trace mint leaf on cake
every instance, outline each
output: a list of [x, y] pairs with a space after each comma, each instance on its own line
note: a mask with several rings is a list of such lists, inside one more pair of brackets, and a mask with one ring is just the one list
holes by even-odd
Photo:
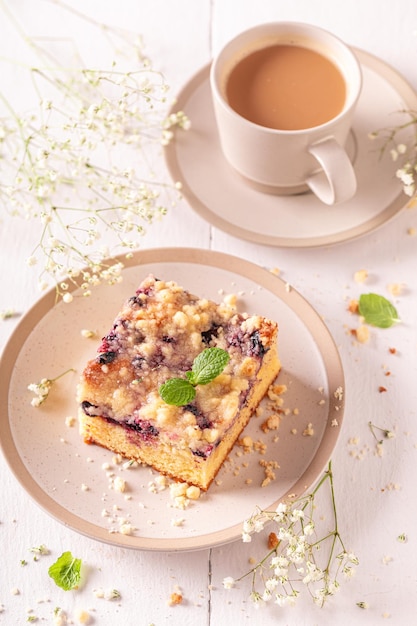
[[220, 348], [215, 347], [211, 348], [207, 348], [200, 353], [194, 360], [191, 372], [186, 376], [193, 386], [198, 384], [203, 385], [207, 384], [213, 380], [222, 373], [230, 359], [228, 352]]
[[213, 381], [216, 377], [222, 373], [230, 358], [229, 354], [224, 350], [220, 348], [213, 347], [204, 349], [193, 361], [192, 370], [185, 372], [186, 379], [176, 378], [172, 378], [168, 380], [159, 388], [159, 392], [163, 400], [168, 404], [179, 406], [183, 406], [194, 400], [196, 394], [195, 387], [198, 385], [205, 385]]
[[168, 404], [178, 406], [183, 406], [193, 401], [196, 394], [195, 387], [187, 379], [175, 378], [171, 378], [164, 383], [159, 389], [160, 397]]

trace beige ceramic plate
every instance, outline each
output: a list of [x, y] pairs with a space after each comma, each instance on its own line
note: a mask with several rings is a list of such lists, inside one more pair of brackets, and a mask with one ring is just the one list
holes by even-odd
[[[334, 207], [325, 206], [310, 193], [296, 196], [275, 196], [259, 192], [247, 186], [225, 161], [220, 148], [211, 101], [209, 82], [209, 66], [202, 69], [181, 91], [172, 110], [183, 110], [191, 120], [191, 129], [185, 131], [177, 130], [174, 141], [165, 149], [166, 162], [172, 178], [183, 183], [183, 194], [193, 209], [211, 224], [237, 237], [263, 244], [286, 247], [309, 247], [327, 245], [343, 242], [365, 234], [388, 221], [404, 207], [407, 200], [395, 175], [398, 165], [392, 161], [388, 150], [382, 159], [376, 143], [369, 140], [369, 132], [399, 124], [410, 118], [400, 111], [417, 109], [417, 95], [399, 74], [380, 60], [362, 51], [356, 50], [363, 72], [363, 89], [359, 100], [348, 148], [353, 157], [358, 184], [358, 191], [353, 199]], [[402, 141], [413, 139], [413, 128], [408, 128], [398, 138]]]
[[[341, 363], [332, 338], [319, 316], [300, 295], [271, 273], [242, 259], [216, 252], [173, 248], [138, 252], [126, 264], [121, 285], [97, 287], [90, 298], [75, 295], [73, 303], [54, 305], [54, 292], [48, 293], [26, 314], [10, 339], [0, 362], [0, 428], [2, 449], [19, 482], [41, 507], [62, 523], [83, 534], [102, 541], [125, 547], [156, 550], [194, 550], [227, 542], [240, 537], [242, 523], [258, 506], [273, 507], [288, 494], [300, 494], [313, 484], [326, 466], [338, 438], [343, 415], [344, 402], [336, 392], [345, 385]], [[108, 332], [123, 300], [133, 294], [139, 283], [150, 272], [163, 279], [176, 281], [193, 292], [221, 302], [223, 294], [238, 293], [238, 309], [275, 318], [280, 326], [279, 347], [283, 368], [278, 381], [287, 385], [283, 408], [290, 411], [282, 420], [279, 431], [265, 434], [260, 430], [261, 418], [254, 418], [246, 431], [254, 440], [261, 440], [268, 445], [265, 454], [254, 453], [239, 456], [237, 447], [209, 491], [185, 510], [175, 508], [168, 489], [154, 494], [149, 489], [158, 475], [146, 467], [127, 469], [115, 463], [110, 452], [95, 446], [87, 446], [81, 439], [76, 425], [69, 426], [67, 418], [76, 415], [75, 389], [79, 374], [87, 359], [95, 354], [99, 340], [86, 339], [81, 333], [82, 329], [94, 330], [99, 338]], [[46, 402], [39, 408], [32, 407], [28, 384], [59, 375], [70, 367], [76, 369], [56, 382]], [[259, 464], [260, 459], [279, 462], [275, 481], [262, 489], [263, 471]], [[119, 475], [129, 485], [125, 494], [115, 490], [113, 481]], [[121, 534], [120, 523], [123, 519], [136, 528], [132, 535]], [[309, 422], [315, 431], [311, 437], [302, 434]]]

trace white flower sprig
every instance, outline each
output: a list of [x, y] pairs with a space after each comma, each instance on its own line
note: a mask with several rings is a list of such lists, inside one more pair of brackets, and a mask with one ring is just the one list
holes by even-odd
[[31, 401], [31, 405], [34, 407], [38, 407], [45, 402], [48, 397], [52, 387], [54, 383], [68, 373], [72, 371], [72, 372], [76, 371], [72, 368], [70, 368], [56, 377], [52, 379], [47, 378], [43, 378], [37, 383], [32, 383], [28, 385], [28, 390], [35, 394]]
[[[229, 589], [247, 576], [252, 575], [252, 587], [250, 597], [257, 607], [267, 602], [273, 601], [280, 606], [294, 605], [303, 587], [307, 589], [315, 604], [321, 606], [340, 589], [340, 575], [348, 579], [354, 574], [358, 559], [354, 554], [346, 549], [339, 532], [331, 462], [316, 486], [310, 493], [295, 500], [279, 504], [275, 511], [259, 510], [246, 520], [243, 526], [242, 540], [246, 543], [251, 541], [253, 533], [259, 533], [268, 526], [270, 530], [268, 539], [269, 551], [252, 569], [238, 578], [226, 577], [223, 581], [223, 586]], [[333, 514], [333, 530], [326, 530], [321, 537], [315, 520], [318, 516], [316, 495], [324, 484], [329, 484]], [[258, 589], [261, 584], [263, 589]]]
[[[89, 295], [93, 286], [103, 282], [114, 284], [121, 280], [122, 264], [105, 261], [116, 254], [130, 253], [139, 246], [139, 239], [147, 226], [166, 213], [169, 194], [177, 192], [178, 186], [156, 180], [152, 164], [153, 159], [171, 139], [173, 126], [188, 127], [189, 121], [182, 112], [167, 115], [165, 108], [168, 85], [143, 54], [142, 41], [136, 36], [97, 23], [100, 31], [110, 40], [110, 35], [117, 38], [114, 60], [108, 70], [86, 68], [78, 53], [69, 68], [52, 58], [46, 49], [21, 33], [24, 39], [41, 58], [40, 66], [27, 68], [38, 97], [38, 110], [27, 113], [18, 113], [1, 92], [0, 99], [6, 114], [0, 118], [0, 154], [2, 161], [0, 176], [0, 210], [30, 221], [39, 232], [39, 242], [26, 259], [29, 266], [40, 265], [39, 286], [44, 290], [51, 281], [56, 285], [58, 295], [68, 302], [72, 299], [69, 290], [71, 284], [81, 287], [83, 295]], [[161, 200], [161, 191], [167, 194], [166, 202]]]
[[[405, 122], [393, 127], [375, 131], [369, 134], [371, 141], [381, 137], [383, 141], [381, 149], [381, 155], [388, 150], [393, 161], [400, 165], [396, 172], [396, 177], [401, 181], [404, 193], [411, 198], [415, 198], [417, 191], [417, 111], [402, 111], [410, 118]], [[398, 139], [401, 132], [411, 127], [414, 131], [414, 139], [408, 144]]]

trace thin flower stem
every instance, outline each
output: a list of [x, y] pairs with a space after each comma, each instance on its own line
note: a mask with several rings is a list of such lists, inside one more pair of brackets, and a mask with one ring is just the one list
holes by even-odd
[[70, 372], [74, 372], [77, 371], [73, 368], [68, 368], [68, 369], [54, 378], [49, 380], [51, 381], [49, 382], [53, 383], [55, 382]]
[[267, 553], [255, 566], [246, 572], [240, 577], [236, 579], [236, 582], [239, 582], [252, 574], [252, 587], [257, 573], [264, 565], [273, 554], [276, 554], [277, 550], [274, 548]]
[[383, 443], [383, 439], [378, 438], [375, 431], [377, 430], [384, 434], [384, 438], [388, 438], [394, 434], [389, 430], [378, 426], [369, 421], [368, 423], [369, 429], [370, 427], [371, 432], [378, 444], [382, 444]]
[[[23, 143], [25, 146], [24, 156], [28, 155], [31, 166], [33, 163], [28, 147], [31, 139], [31, 137], [26, 137], [23, 131], [22, 125], [22, 121], [17, 115], [10, 103], [6, 98], [2, 92], [0, 92], [0, 99], [10, 113], [13, 119], [14, 119]], [[24, 159], [23, 158], [22, 163], [23, 166]]]

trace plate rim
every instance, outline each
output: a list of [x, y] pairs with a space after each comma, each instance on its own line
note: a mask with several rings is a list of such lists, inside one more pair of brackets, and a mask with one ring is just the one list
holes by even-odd
[[[337, 402], [338, 408], [332, 407], [330, 394], [326, 426], [316, 452], [304, 472], [284, 495], [274, 500], [268, 508], [275, 508], [280, 501], [295, 493], [299, 496], [312, 486], [324, 471], [339, 438], [342, 425], [345, 405], [345, 381], [342, 363], [336, 344], [329, 330], [321, 317], [311, 304], [298, 292], [269, 270], [251, 261], [223, 252], [193, 248], [166, 247], [137, 250], [130, 258], [120, 255], [111, 260], [123, 263], [125, 268], [136, 267], [151, 263], [176, 263], [195, 264], [223, 268], [232, 273], [252, 280], [282, 300], [303, 323], [316, 344], [323, 360], [329, 392], [341, 386], [344, 392], [342, 400]], [[52, 310], [56, 303], [56, 294], [54, 286], [34, 303], [21, 319], [10, 336], [0, 356], [0, 422], [1, 426], [0, 448], [12, 473], [26, 492], [39, 507], [63, 525], [89, 538], [118, 547], [165, 552], [175, 552], [201, 550], [229, 543], [239, 538], [244, 520], [236, 524], [214, 532], [190, 537], [170, 538], [141, 537], [134, 535], [110, 534], [106, 528], [98, 526], [69, 511], [62, 505], [58, 503], [36, 482], [23, 462], [14, 443], [9, 414], [9, 385], [14, 365], [30, 334], [43, 317]], [[337, 412], [338, 428], [331, 427], [331, 416]], [[322, 353], [321, 346], [329, 348], [328, 352]], [[78, 288], [71, 284], [70, 291], [74, 291]]]
[[[337, 233], [307, 237], [285, 237], [253, 232], [225, 219], [220, 215], [212, 211], [187, 184], [184, 180], [183, 170], [178, 163], [175, 140], [164, 147], [164, 156], [166, 165], [171, 178], [176, 181], [181, 180], [183, 187], [181, 192], [193, 211], [211, 225], [228, 234], [250, 242], [275, 247], [303, 249], [337, 245], [355, 240], [368, 234], [387, 223], [408, 206], [409, 199], [404, 193], [399, 185], [397, 197], [379, 213], [361, 224], [348, 228]], [[351, 46], [361, 65], [365, 65], [387, 80], [407, 104], [410, 110], [415, 110], [417, 106], [417, 94], [409, 81], [392, 66], [375, 55], [356, 47]], [[182, 87], [177, 94], [169, 113], [177, 112], [183, 101], [187, 100], [202, 83], [207, 80], [212, 60], [196, 72]]]

